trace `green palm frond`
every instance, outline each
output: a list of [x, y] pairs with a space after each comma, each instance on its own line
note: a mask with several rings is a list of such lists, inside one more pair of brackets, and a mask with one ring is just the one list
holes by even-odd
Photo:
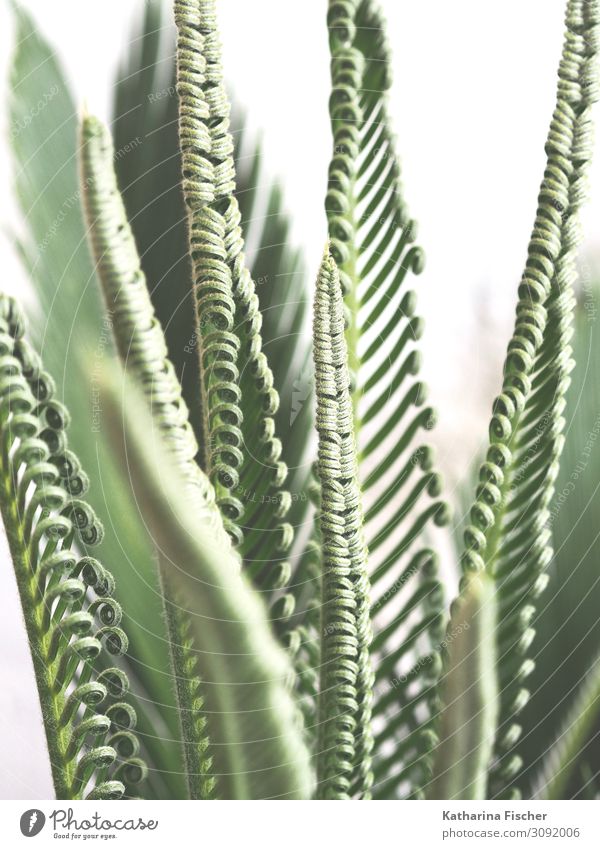
[[127, 214], [144, 269], [155, 312], [164, 332], [170, 357], [180, 382], [197, 438], [201, 437], [202, 425], [200, 411], [197, 401], [199, 380], [197, 353], [195, 349], [195, 327], [185, 205], [181, 190], [181, 158], [178, 135], [174, 44], [164, 37], [166, 26], [161, 0], [150, 0], [144, 4], [144, 14], [136, 22], [114, 84], [112, 132], [116, 152], [114, 165]]
[[223, 548], [210, 523], [198, 521], [182, 493], [181, 481], [171, 467], [160, 436], [146, 410], [136, 403], [135, 392], [126, 390], [127, 406], [122, 405], [124, 389], [109, 383], [103, 404], [118, 455], [130, 465], [134, 490], [162, 554], [163, 578], [180, 598], [187, 599], [185, 614], [189, 614], [202, 668], [206, 670], [206, 700], [214, 734], [215, 773], [224, 798], [247, 799], [310, 799], [314, 784], [309, 755], [302, 738], [301, 720], [291, 694], [291, 667], [288, 658], [270, 630], [264, 605], [245, 577], [232, 551]]
[[291, 504], [290, 492], [282, 489], [288, 469], [280, 458], [282, 446], [275, 432], [274, 417], [279, 401], [261, 339], [261, 316], [254, 284], [244, 259], [239, 206], [235, 194], [235, 171], [232, 139], [229, 130], [229, 103], [224, 88], [214, 0], [183, 0], [175, 3], [175, 17], [178, 30], [178, 65], [177, 86], [180, 102], [179, 125], [183, 172], [183, 191], [187, 206], [197, 322], [197, 348], [200, 365], [200, 387], [204, 431], [201, 443], [202, 463], [214, 486], [225, 523], [243, 557], [248, 574], [273, 603], [272, 619], [287, 621], [294, 611], [295, 598], [284, 590], [292, 569], [285, 558], [294, 537], [291, 525], [285, 520]]
[[210, 510], [213, 528], [222, 545], [228, 546], [229, 542], [215, 504], [214, 490], [195, 461], [198, 447], [189, 419], [188, 412], [173, 365], [168, 357], [162, 328], [155, 315], [146, 284], [146, 280], [118, 187], [113, 166], [114, 150], [108, 130], [94, 116], [84, 116], [81, 134], [82, 192], [93, 253], [116, 343], [123, 364], [137, 379], [164, 434], [179, 472], [188, 485], [190, 497]]
[[[197, 518], [209, 523], [216, 539], [225, 550], [230, 550], [230, 543], [216, 506], [214, 489], [195, 461], [198, 447], [173, 365], [168, 358], [162, 329], [156, 318], [113, 169], [114, 151], [108, 131], [97, 119], [87, 115], [82, 122], [81, 140], [82, 190], [93, 252], [117, 346], [124, 365], [139, 383], [169, 449], [174, 464], [186, 486], [186, 493], [191, 509]], [[202, 713], [201, 678], [191, 639], [191, 624], [180, 611], [176, 599], [165, 596], [164, 600], [181, 726], [184, 756], [191, 798], [210, 798], [215, 781], [207, 774], [210, 768], [209, 742]]]
[[[179, 378], [197, 437], [201, 439], [202, 425], [198, 399], [199, 374], [188, 243], [186, 209], [181, 190], [181, 155], [179, 149], [175, 59], [167, 39], [157, 37], [165, 28], [159, 0], [150, 0], [131, 40], [130, 47], [115, 84], [113, 131], [116, 152], [115, 166], [127, 212], [144, 267], [154, 307], [165, 332], [169, 354]], [[290, 471], [288, 484], [293, 497], [287, 520], [296, 528], [304, 528], [309, 508], [306, 486], [312, 419], [312, 380], [309, 339], [306, 329], [308, 299], [305, 271], [300, 252], [290, 245], [290, 221], [284, 210], [283, 196], [280, 186], [266, 175], [261, 148], [246, 131], [244, 115], [234, 106], [232, 116], [237, 199], [239, 204], [242, 230], [252, 246], [247, 256], [248, 267], [256, 284], [262, 318], [261, 334], [280, 401], [275, 417], [276, 430], [282, 442], [282, 459]], [[299, 578], [290, 589], [299, 595], [303, 586]]]
[[352, 407], [350, 395], [347, 350], [345, 340], [343, 302], [338, 270], [328, 252], [320, 268], [315, 299], [313, 333], [317, 409], [316, 424], [319, 436], [318, 467], [321, 495], [319, 518], [322, 548], [321, 643], [321, 682], [319, 696], [319, 739], [317, 757], [318, 790], [320, 798], [369, 798], [373, 777], [371, 766], [372, 734], [370, 729], [373, 676], [369, 650], [371, 639], [369, 586], [363, 530], [363, 520], [357, 476]]
[[[175, 58], [171, 43], [164, 36], [165, 26], [159, 0], [149, 0], [132, 36], [126, 58], [116, 78], [112, 128], [116, 151], [115, 166], [128, 216], [143, 264], [154, 307], [165, 333], [169, 355], [175, 367], [198, 439], [203, 434], [198, 401], [199, 371], [196, 347], [191, 268], [188, 254], [187, 215], [181, 188], [181, 156], [179, 148]], [[306, 480], [306, 458], [312, 423], [310, 351], [308, 334], [301, 333], [307, 318], [308, 298], [304, 266], [299, 252], [290, 245], [290, 220], [285, 213], [281, 187], [266, 174], [261, 149], [246, 130], [244, 115], [234, 106], [232, 112], [236, 189], [243, 232], [253, 246], [247, 254], [248, 267], [256, 284], [262, 318], [261, 333], [281, 403], [275, 416], [276, 430], [282, 441], [282, 458], [290, 470], [289, 487], [293, 496], [288, 520], [296, 527], [302, 526], [307, 513]]]
[[[275, 430], [282, 443], [281, 457], [288, 470], [286, 485], [293, 496], [286, 520], [304, 536], [309, 522], [309, 502], [307, 491], [312, 458], [313, 392], [310, 339], [308, 331], [309, 300], [304, 262], [299, 251], [290, 246], [290, 220], [284, 213], [283, 194], [278, 182], [270, 182], [265, 175], [260, 148], [249, 143], [250, 152], [245, 156], [243, 138], [236, 145], [238, 181], [236, 195], [239, 201], [243, 227], [255, 248], [249, 258], [248, 266], [257, 284], [256, 288], [262, 317], [261, 336], [273, 375], [273, 381], [279, 397], [279, 405], [275, 415]], [[294, 581], [289, 588], [297, 597], [302, 593], [303, 581], [300, 557], [292, 556], [291, 561], [294, 573]]]
[[[600, 623], [597, 616], [600, 603], [600, 579], [597, 566], [599, 529], [595, 518], [600, 512], [600, 457], [596, 447], [600, 436], [600, 336], [597, 331], [597, 318], [600, 313], [600, 297], [593, 267], [588, 265], [583, 268], [585, 275], [575, 316], [573, 343], [575, 365], [566, 398], [565, 442], [554, 494], [549, 506], [554, 556], [548, 568], [550, 583], [536, 617], [536, 641], [532, 647], [536, 666], [528, 682], [532, 697], [521, 715], [526, 731], [519, 747], [524, 763], [525, 792], [530, 795], [549, 742], [557, 736], [567, 721], [572, 697], [589, 669], [589, 659], [600, 653]], [[593, 743], [593, 762], [597, 764], [600, 738]], [[578, 770], [574, 780], [585, 780]]]
[[161, 611], [162, 606], [151, 544], [132, 501], [126, 471], [117, 464], [96, 420], [97, 373], [104, 359], [112, 355], [110, 320], [103, 311], [89, 254], [81, 207], [77, 163], [78, 113], [55, 50], [46, 42], [26, 12], [16, 6], [17, 46], [12, 61], [10, 115], [13, 127], [26, 126], [27, 117], [45, 97], [48, 104], [31, 123], [10, 138], [16, 166], [15, 189], [26, 227], [23, 241], [16, 240], [39, 305], [32, 310], [32, 335], [57, 383], [57, 396], [71, 411], [70, 442], [92, 481], [89, 497], [93, 510], [105, 517], [105, 535], [100, 555], [110, 565], [124, 598], [128, 599], [123, 622], [129, 638], [129, 651], [123, 662], [132, 683], [132, 696], [138, 716], [138, 729], [151, 770], [148, 778], [149, 795], [178, 798], [184, 794], [176, 709], [169, 675], [168, 642]]
[[380, 756], [375, 765], [376, 795], [417, 794], [426, 774], [421, 767], [434, 738], [423, 733], [436, 709], [434, 684], [439, 668], [436, 649], [443, 637], [442, 594], [436, 574], [436, 555], [422, 544], [423, 534], [432, 523], [443, 524], [448, 520], [446, 507], [437, 500], [441, 490], [440, 476], [433, 471], [431, 449], [420, 443], [421, 431], [433, 426], [434, 414], [430, 407], [424, 407], [425, 387], [417, 378], [420, 357], [414, 346], [422, 332], [422, 320], [415, 315], [415, 294], [403, 285], [409, 272], [419, 274], [423, 267], [423, 251], [414, 245], [416, 224], [409, 219], [402, 194], [400, 171], [387, 111], [386, 92], [390, 85], [389, 52], [383, 33], [383, 20], [376, 4], [367, 0], [330, 1], [329, 7], [332, 89], [330, 108], [334, 147], [326, 203], [332, 254], [339, 267], [349, 322], [347, 337], [350, 364], [353, 374], [353, 400], [360, 480], [364, 495], [366, 530], [373, 588], [374, 654], [377, 660], [377, 689], [374, 709], [377, 750], [391, 750], [390, 755]]
[[575, 697], [572, 702], [563, 727], [555, 742], [549, 749], [542, 764], [533, 797], [552, 800], [568, 798], [567, 793], [570, 778], [575, 771], [590, 734], [600, 715], [600, 660], [597, 658], [588, 671], [579, 687]]
[[439, 721], [440, 743], [436, 750], [432, 780], [426, 786], [427, 798], [448, 800], [485, 798], [489, 763], [494, 746], [498, 709], [498, 696], [496, 672], [496, 620], [495, 585], [488, 575], [472, 576], [458, 598], [454, 601], [444, 644], [445, 667], [440, 683], [440, 696], [441, 704]]
[[126, 674], [113, 663], [128, 651], [128, 640], [120, 625], [123, 610], [114, 596], [115, 582], [111, 573], [87, 552], [102, 541], [103, 528], [89, 504], [83, 500], [90, 483], [76, 455], [69, 449], [65, 432], [70, 420], [66, 409], [55, 397], [55, 385], [39, 357], [23, 337], [24, 320], [12, 298], [0, 297], [0, 336], [1, 382], [0, 427], [2, 439], [0, 505], [16, 575], [38, 688], [57, 798], [119, 798], [147, 776], [147, 767], [137, 755], [141, 746], [134, 732], [138, 716], [125, 698], [129, 686]]
[[[325, 205], [329, 241], [316, 280], [311, 339], [302, 258], [293, 247], [279, 183], [265, 176], [260, 142], [249, 136], [225, 89], [216, 0], [173, 0], [174, 21], [165, 22], [161, 0], [147, 0], [117, 74], [112, 133], [91, 115], [80, 117], [54, 52], [18, 5], [13, 5], [18, 37], [10, 84], [11, 142], [24, 235], [14, 240], [34, 290], [34, 348], [25, 338], [22, 314], [13, 299], [0, 295], [0, 505], [25, 620], [57, 795], [66, 799], [145, 798], [242, 799], [452, 799], [581, 798], [598, 796], [600, 674], [597, 611], [596, 525], [587, 519], [600, 496], [594, 447], [600, 433], [593, 324], [580, 310], [573, 340], [579, 223], [592, 151], [592, 105], [599, 97], [600, 0], [566, 0], [566, 30], [534, 226], [518, 291], [516, 317], [485, 445], [464, 482], [468, 509], [455, 531], [460, 588], [447, 616], [435, 545], [449, 514], [427, 435], [436, 420], [420, 376], [419, 340], [424, 328], [409, 281], [425, 264], [407, 208], [389, 115], [390, 53], [377, 0], [327, 0], [332, 89], [328, 110], [333, 140]], [[544, 606], [541, 595], [553, 574], [557, 589]], [[599, 293], [585, 290], [585, 309], [595, 311]]]
[[525, 270], [520, 286], [515, 331], [508, 347], [502, 391], [494, 403], [486, 461], [482, 464], [476, 498], [470, 514], [471, 524], [465, 531], [465, 551], [462, 560], [465, 571], [487, 571], [496, 581], [498, 595], [500, 720], [489, 789], [491, 796], [519, 795], [517, 779], [522, 761], [515, 748], [522, 731], [517, 717], [530, 695], [522, 683], [533, 667], [527, 652], [535, 632], [531, 626], [536, 600], [548, 581], [544, 570], [552, 558], [551, 534], [547, 526], [563, 437], [565, 393], [572, 365], [570, 344], [576, 250], [578, 245], [578, 214], [585, 192], [586, 172], [592, 150], [590, 108], [597, 95], [596, 69], [599, 15], [597, 3], [569, 0], [566, 19], [567, 32], [560, 66], [557, 102], [546, 147], [547, 163]]

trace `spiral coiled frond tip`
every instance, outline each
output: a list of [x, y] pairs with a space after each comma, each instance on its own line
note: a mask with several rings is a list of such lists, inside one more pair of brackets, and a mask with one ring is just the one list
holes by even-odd
[[[158, 429], [169, 450], [172, 461], [180, 475], [196, 518], [210, 525], [226, 550], [232, 549], [217, 508], [212, 484], [196, 462], [198, 447], [177, 375], [168, 355], [163, 331], [156, 317], [113, 168], [113, 146], [108, 129], [92, 116], [86, 116], [81, 126], [81, 153], [82, 183], [91, 244], [117, 347], [124, 365], [144, 394]], [[193, 644], [189, 620], [180, 610], [176, 598], [170, 598], [166, 581], [161, 581], [177, 696], [180, 709], [183, 750], [191, 798], [206, 798], [213, 794], [215, 780], [209, 775], [211, 758], [201, 695], [200, 672]]]
[[256, 288], [246, 264], [240, 212], [235, 193], [235, 169], [229, 121], [230, 108], [224, 84], [215, 0], [174, 0], [177, 33], [177, 87], [180, 107], [179, 126], [182, 156], [183, 191], [188, 213], [189, 242], [195, 293], [201, 401], [204, 425], [203, 466], [214, 486], [225, 524], [254, 582], [267, 597], [278, 630], [286, 634], [296, 601], [281, 579], [292, 571], [286, 558], [293, 541], [293, 528], [286, 519], [292, 499], [284, 486], [288, 473], [274, 421], [280, 402], [261, 337], [262, 320]]
[[128, 688], [127, 675], [106, 661], [128, 652], [128, 639], [121, 627], [122, 608], [114, 596], [115, 582], [109, 571], [86, 550], [102, 541], [103, 527], [89, 504], [81, 499], [90, 484], [75, 454], [68, 449], [66, 433], [69, 417], [65, 407], [54, 398], [54, 383], [25, 337], [23, 316], [13, 298], [0, 295], [0, 428], [2, 441], [0, 467], [3, 483], [0, 504], [13, 560], [37, 680], [56, 790], [59, 798], [122, 796], [128, 787], [144, 779], [145, 769], [141, 760], [137, 771], [128, 769], [140, 746], [134, 733], [137, 713], [123, 700]]
[[373, 777], [371, 766], [372, 734], [370, 725], [373, 679], [369, 649], [371, 638], [369, 587], [356, 461], [341, 285], [336, 263], [327, 249], [319, 273], [315, 300], [313, 334], [317, 407], [316, 424], [319, 436], [318, 469], [321, 491], [319, 516], [322, 546], [321, 686], [319, 700], [319, 747], [317, 764], [320, 798], [368, 798]]
[[534, 667], [528, 652], [536, 631], [532, 628], [536, 601], [548, 581], [545, 571], [553, 555], [548, 513], [563, 443], [565, 393], [573, 363], [570, 342], [574, 300], [575, 260], [580, 239], [579, 210], [586, 194], [587, 172], [593, 148], [591, 106], [598, 98], [599, 5], [596, 1], [568, 0], [565, 39], [558, 72], [557, 100], [546, 144], [547, 161], [524, 273], [519, 286], [515, 326], [505, 360], [502, 391], [493, 404], [487, 454], [479, 474], [479, 481], [464, 538], [465, 549], [461, 559], [466, 581], [470, 572], [486, 572], [495, 578], [499, 597], [499, 648], [498, 671], [501, 687], [501, 712], [489, 792], [496, 797], [519, 795], [518, 778], [523, 762], [516, 749], [522, 730], [517, 718], [530, 697], [523, 683]]
[[436, 424], [433, 408], [425, 406], [426, 386], [417, 378], [421, 356], [414, 346], [423, 333], [423, 322], [416, 313], [416, 293], [405, 288], [406, 277], [423, 272], [425, 260], [422, 248], [415, 244], [417, 228], [409, 216], [402, 187], [400, 165], [386, 101], [391, 80], [389, 50], [385, 37], [385, 23], [377, 3], [370, 0], [331, 0], [328, 5], [331, 80], [330, 115], [333, 144], [325, 203], [332, 256], [337, 263], [344, 297], [351, 393], [359, 461], [359, 474], [365, 507], [374, 602], [372, 610], [377, 679], [374, 707], [376, 744], [381, 750], [394, 741], [394, 753], [375, 760], [376, 796], [386, 798], [398, 791], [410, 796], [420, 795], [419, 780], [429, 770], [430, 722], [436, 710], [434, 648], [444, 636], [443, 595], [435, 570], [420, 567], [434, 562], [422, 547], [422, 537], [431, 524], [444, 525], [450, 519], [447, 505], [439, 499], [442, 478], [431, 467], [431, 448], [418, 442], [421, 431], [428, 431]]

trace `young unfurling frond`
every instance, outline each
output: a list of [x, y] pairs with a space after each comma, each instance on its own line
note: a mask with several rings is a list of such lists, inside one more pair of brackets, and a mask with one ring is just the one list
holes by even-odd
[[358, 483], [342, 293], [337, 266], [328, 252], [322, 262], [317, 282], [314, 311], [313, 337], [315, 369], [316, 423], [319, 439], [317, 468], [321, 491], [319, 519], [322, 552], [321, 633], [321, 681], [318, 712], [319, 736], [317, 756], [319, 798], [369, 798], [373, 778], [371, 764], [372, 739], [371, 714], [373, 675], [370, 656], [371, 631], [369, 590], [360, 491]]
[[[217, 509], [212, 485], [195, 461], [198, 448], [177, 376], [167, 353], [163, 331], [154, 314], [144, 275], [116, 180], [113, 167], [114, 151], [108, 131], [95, 117], [85, 115], [81, 130], [81, 155], [82, 187], [91, 245], [118, 351], [126, 368], [136, 379], [147, 400], [157, 426], [168, 448], [170, 457], [184, 482], [191, 510], [198, 520], [208, 521], [226, 551], [232, 548]], [[169, 596], [163, 581], [162, 586], [181, 726], [183, 748], [190, 798], [210, 798], [215, 781], [210, 774], [211, 760], [201, 688], [202, 671], [198, 663], [189, 620], [181, 611], [178, 600]]]
[[508, 347], [501, 394], [494, 400], [487, 455], [480, 471], [479, 482], [464, 539], [463, 570], [485, 571], [495, 579], [498, 597], [498, 673], [500, 688], [500, 712], [498, 732], [488, 791], [492, 797], [519, 796], [518, 778], [522, 762], [515, 748], [521, 733], [518, 715], [530, 697], [523, 683], [533, 666], [527, 653], [535, 632], [531, 626], [537, 598], [547, 584], [546, 568], [553, 556], [548, 516], [563, 440], [565, 394], [572, 364], [570, 343], [576, 254], [579, 243], [579, 209], [585, 197], [587, 172], [592, 152], [591, 106], [598, 96], [597, 66], [600, 16], [597, 0], [568, 0], [565, 41], [559, 71], [557, 101], [546, 146], [547, 160], [525, 270], [519, 287], [515, 329]]
[[387, 91], [390, 85], [390, 58], [382, 15], [375, 0], [330, 0], [328, 16], [332, 85], [330, 112], [333, 141], [326, 205], [332, 256], [338, 265], [346, 309], [348, 354], [352, 378], [352, 401], [358, 453], [358, 473], [363, 496], [373, 598], [373, 649], [376, 673], [374, 724], [377, 750], [390, 752], [375, 759], [375, 796], [419, 795], [429, 767], [428, 753], [434, 740], [429, 728], [436, 709], [435, 681], [440, 668], [437, 648], [444, 634], [443, 596], [437, 576], [437, 556], [424, 540], [432, 524], [445, 525], [449, 511], [440, 499], [441, 479], [433, 467], [431, 448], [421, 442], [423, 432], [431, 429], [436, 418], [432, 408], [424, 405], [427, 387], [418, 379], [420, 356], [415, 346], [423, 331], [423, 321], [415, 314], [416, 296], [406, 282], [424, 269], [424, 252], [415, 244], [416, 224], [408, 215], [402, 189], [399, 163], [387, 108]]
[[38, 688], [54, 783], [58, 799], [119, 798], [146, 777], [146, 764], [138, 756], [140, 745], [135, 733], [136, 711], [127, 703], [128, 678], [113, 660], [128, 651], [128, 640], [120, 625], [123, 610], [115, 597], [114, 576], [87, 551], [101, 542], [104, 528], [84, 497], [90, 483], [76, 455], [69, 449], [66, 432], [70, 417], [65, 407], [54, 398], [54, 382], [25, 338], [23, 317], [13, 299], [0, 295], [0, 506], [14, 566]]
[[291, 503], [290, 493], [283, 488], [287, 473], [274, 420], [279, 400], [261, 337], [261, 316], [255, 286], [245, 261], [239, 205], [234, 193], [236, 176], [229, 122], [230, 107], [224, 84], [215, 0], [174, 0], [177, 31], [177, 90], [180, 104], [179, 127], [183, 174], [183, 191], [188, 214], [190, 251], [197, 318], [197, 347], [200, 366], [200, 391], [204, 430], [202, 445], [203, 466], [214, 486], [225, 524], [242, 556], [247, 574], [270, 602], [272, 618], [279, 629], [294, 613], [295, 598], [287, 589], [292, 569], [286, 558], [293, 540], [293, 529], [286, 519]]

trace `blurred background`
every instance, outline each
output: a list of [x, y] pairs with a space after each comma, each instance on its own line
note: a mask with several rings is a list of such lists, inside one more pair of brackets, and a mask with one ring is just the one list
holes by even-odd
[[[545, 160], [544, 143], [555, 98], [557, 65], [562, 43], [564, 0], [510, 0], [492, 5], [469, 1], [415, 3], [381, 0], [393, 53], [393, 83], [390, 99], [408, 206], [419, 225], [418, 241], [427, 253], [427, 269], [414, 283], [427, 330], [421, 343], [424, 376], [440, 421], [432, 435], [459, 528], [466, 484], [485, 441], [491, 401], [499, 385], [501, 364], [513, 321], [514, 306]], [[219, 5], [226, 75], [235, 105], [234, 118], [240, 172], [264, 200], [255, 207], [249, 233], [272, 226], [268, 197], [275, 179], [282, 185], [282, 210], [290, 214], [286, 245], [301, 255], [291, 291], [306, 299], [327, 237], [323, 202], [331, 143], [328, 112], [329, 74], [325, 0], [293, 5], [272, 0], [228, 0]], [[596, 436], [600, 431], [600, 343], [596, 329], [600, 276], [600, 156], [591, 174], [591, 201], [584, 209], [575, 346], [578, 364], [567, 408], [567, 443], [552, 518], [557, 554], [551, 568], [553, 579], [538, 611], [537, 666], [529, 708], [533, 730], [526, 742], [534, 762], [559, 725], [563, 701], [600, 646], [596, 620], [600, 601], [598, 532], [600, 469]], [[115, 80], [127, 78], [127, 60], [141, 50], [139, 30], [147, 4], [141, 0], [106, 0], [101, 4], [30, 0], [21, 4], [32, 15], [33, 29], [15, 28], [15, 16], [8, 2], [0, 2], [0, 50], [4, 97], [0, 117], [0, 177], [3, 231], [0, 244], [4, 288], [38, 310], [28, 275], [14, 245], [28, 228], [14, 190], [24, 176], [10, 149], [30, 130], [15, 119], [10, 81], [16, 44], [24, 60], [17, 70], [22, 88], [36, 75], [46, 102], [29, 123], [41, 127], [44, 112], [57, 109], [62, 94], [54, 96], [52, 74], [43, 90], [45, 66], [34, 45], [38, 34], [48, 41], [72, 91], [72, 107], [65, 107], [65, 122], [84, 106], [107, 121], [118, 119], [126, 157], [142, 159], [165, 123], [128, 135], [127, 115], [136, 111], [176, 107], [170, 74], [175, 39], [168, 2], [159, 32], [161, 61], [152, 86], [124, 106]], [[0, 622], [1, 664], [0, 713], [0, 798], [48, 798], [52, 793], [32, 673], [10, 564], [4, 545], [0, 554], [0, 592], [5, 603]], [[441, 541], [449, 584], [455, 579], [452, 533]], [[79, 214], [77, 198], [67, 198], [61, 241]], [[28, 167], [44, 167], [43, 138], [27, 155]], [[48, 254], [38, 243], [37, 273], [43, 273]], [[253, 168], [257, 142], [262, 152], [260, 172]], [[65, 168], [75, 169], [65, 147]], [[41, 305], [47, 319], [53, 301]]]

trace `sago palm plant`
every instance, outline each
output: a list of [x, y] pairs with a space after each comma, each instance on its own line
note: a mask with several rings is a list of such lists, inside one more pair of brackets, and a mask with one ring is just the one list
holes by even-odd
[[[278, 186], [268, 194], [264, 229], [253, 221], [261, 153], [231, 133], [214, 0], [175, 0], [176, 70], [160, 54], [161, 7], [151, 2], [116, 86], [114, 137], [94, 116], [83, 114], [75, 141], [75, 110], [60, 67], [24, 12], [17, 10], [19, 46], [13, 65], [13, 128], [49, 84], [54, 93], [35, 119], [36, 133], [13, 132], [18, 194], [30, 231], [18, 246], [39, 298], [31, 344], [19, 306], [7, 295], [0, 299], [2, 482], [0, 501], [35, 671], [56, 794], [60, 798], [309, 798], [328, 799], [561, 797], [579, 770], [595, 771], [593, 762], [580, 754], [596, 723], [600, 676], [597, 663], [571, 698], [562, 733], [536, 769], [521, 756], [537, 608], [553, 558], [551, 506], [563, 443], [565, 396], [573, 363], [571, 340], [579, 218], [592, 146], [591, 106], [596, 99], [600, 8], [596, 0], [568, 0], [556, 104], [545, 148], [547, 159], [503, 373], [464, 534], [459, 594], [448, 607], [438, 573], [437, 530], [450, 520], [427, 434], [436, 421], [419, 374], [417, 342], [424, 329], [409, 282], [425, 264], [404, 199], [387, 103], [389, 52], [382, 16], [374, 0], [329, 0], [327, 21], [331, 58], [330, 118], [333, 141], [325, 203], [329, 235], [313, 292], [312, 347], [303, 331], [306, 313], [299, 255], [290, 247]], [[255, 247], [247, 261], [243, 236], [250, 227]], [[49, 141], [41, 166], [35, 154], [41, 138]]]

